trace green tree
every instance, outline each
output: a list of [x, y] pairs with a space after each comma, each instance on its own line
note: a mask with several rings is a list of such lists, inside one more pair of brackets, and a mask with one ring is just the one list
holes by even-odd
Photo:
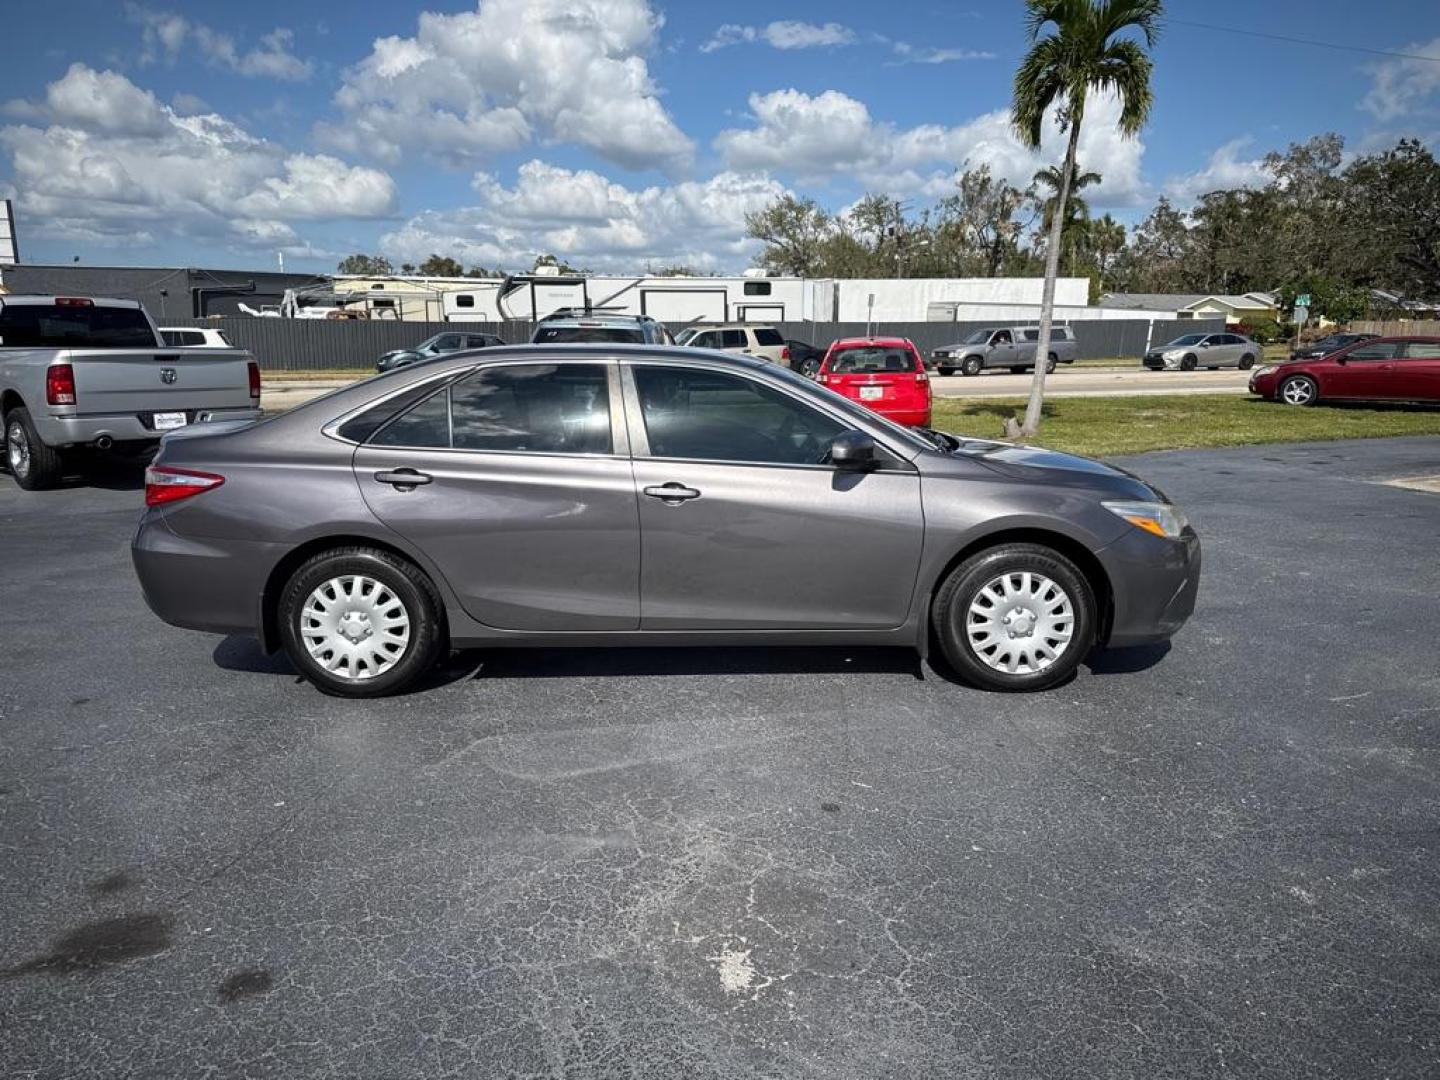
[[958, 190], [940, 201], [934, 243], [948, 275], [965, 276], [976, 273], [989, 277], [999, 276], [1018, 248], [1025, 226], [1015, 219], [1027, 197], [1025, 192], [992, 175], [988, 164], [962, 172], [957, 181]]
[[1355, 160], [1345, 171], [1346, 203], [1342, 219], [1349, 223], [1350, 250], [1366, 261], [1351, 266], [1350, 283], [1380, 288], [1406, 296], [1430, 301], [1440, 298], [1440, 166], [1432, 152], [1417, 140], [1403, 139], [1393, 150]]
[[464, 269], [461, 263], [453, 258], [432, 253], [418, 266], [418, 274], [422, 276], [437, 277], [459, 277], [464, 275]]
[[765, 246], [761, 254], [761, 264], [772, 273], [797, 276], [818, 276], [823, 245], [835, 228], [832, 219], [813, 199], [796, 197], [788, 193], [760, 210], [747, 213], [745, 217], [747, 237], [761, 241]]
[[394, 273], [393, 266], [387, 258], [378, 255], [352, 254], [341, 260], [336, 269], [341, 274], [361, 276], [388, 276]]
[[[1046, 113], [1052, 105], [1058, 106], [1060, 125], [1068, 138], [1057, 201], [1048, 242], [1034, 377], [1023, 423], [1007, 422], [1007, 432], [1013, 437], [1032, 438], [1040, 423], [1054, 303], [1055, 282], [1058, 275], [1062, 225], [1073, 176], [1087, 98], [1092, 88], [1117, 94], [1121, 104], [1119, 127], [1124, 136], [1136, 136], [1148, 117], [1153, 98], [1150, 84], [1153, 64], [1146, 48], [1155, 46], [1163, 5], [1161, 0], [1026, 0], [1027, 35], [1032, 44], [1015, 75], [1012, 112], [1016, 129], [1028, 147], [1040, 147]], [[1136, 31], [1144, 38], [1144, 45], [1124, 34]]]
[[[1099, 173], [1092, 171], [1081, 172], [1077, 162], [1070, 178], [1069, 197], [1065, 204], [1064, 215], [1059, 234], [1062, 255], [1068, 260], [1068, 273], [1073, 276], [1077, 273], [1077, 261], [1086, 244], [1090, 220], [1088, 204], [1079, 192], [1086, 187], [1100, 183], [1102, 178]], [[1040, 210], [1042, 234], [1049, 236], [1059, 207], [1062, 179], [1061, 168], [1051, 165], [1036, 172], [1033, 181]], [[1039, 195], [1041, 189], [1048, 191], [1048, 196]]]
[[1113, 284], [1112, 279], [1116, 263], [1125, 249], [1126, 241], [1126, 227], [1108, 213], [1090, 222], [1087, 235], [1090, 254], [1097, 272], [1098, 286], [1102, 293], [1109, 290]]

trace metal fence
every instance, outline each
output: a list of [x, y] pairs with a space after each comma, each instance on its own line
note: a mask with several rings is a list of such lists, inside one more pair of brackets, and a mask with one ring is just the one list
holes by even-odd
[[[220, 327], [236, 346], [249, 350], [265, 370], [302, 371], [371, 370], [379, 356], [391, 350], [413, 347], [436, 333], [448, 331], [494, 333], [507, 342], [528, 342], [533, 324], [526, 322], [486, 323], [451, 323], [379, 320], [320, 320], [235, 317], [209, 320], [169, 319], [166, 324]], [[1069, 325], [1076, 335], [1081, 358], [1140, 357], [1148, 347], [1166, 342], [1181, 334], [1223, 331], [1222, 320], [1137, 320], [1060, 320], [1058, 325]], [[926, 355], [934, 348], [959, 341], [972, 331], [995, 323], [915, 321], [879, 324], [818, 322], [790, 322], [774, 324], [785, 337], [824, 347], [837, 338], [863, 336], [868, 332], [910, 338]]]

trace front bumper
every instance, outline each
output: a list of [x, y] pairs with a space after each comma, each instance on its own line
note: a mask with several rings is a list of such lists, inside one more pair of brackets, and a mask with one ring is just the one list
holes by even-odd
[[1119, 648], [1137, 646], [1167, 640], [1183, 626], [1195, 609], [1202, 563], [1199, 537], [1188, 525], [1178, 540], [1162, 539], [1138, 529], [1129, 529], [1122, 537], [1096, 553], [1107, 573], [1112, 587], [1114, 603], [1107, 646]]
[[[140, 413], [58, 416], [43, 413], [34, 418], [40, 440], [48, 446], [61, 447], [93, 444], [105, 436], [116, 442], [158, 442], [165, 432], [155, 429], [153, 411]], [[263, 417], [259, 407], [177, 410], [186, 412], [187, 422], [191, 424], [214, 421], [257, 421]]]
[[1149, 370], [1173, 370], [1178, 368], [1178, 361], [1167, 361], [1162, 355], [1146, 355], [1142, 360], [1142, 365]]

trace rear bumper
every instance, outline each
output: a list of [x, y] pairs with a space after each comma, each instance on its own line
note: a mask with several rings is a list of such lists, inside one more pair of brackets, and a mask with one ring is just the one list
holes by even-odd
[[1118, 648], [1149, 644], [1168, 639], [1181, 628], [1194, 611], [1199, 587], [1202, 557], [1199, 537], [1188, 526], [1180, 540], [1166, 540], [1133, 528], [1115, 542], [1097, 552], [1112, 584], [1114, 606], [1107, 645]]
[[260, 635], [261, 599], [266, 576], [261, 568], [275, 565], [282, 553], [281, 546], [250, 541], [197, 539], [178, 535], [166, 523], [163, 510], [146, 510], [132, 542], [132, 559], [147, 606], [162, 620], [178, 627], [215, 633]]
[[904, 426], [917, 427], [930, 427], [932, 416], [932, 410], [929, 405], [921, 409], [895, 409], [885, 408], [873, 409], [877, 414]]
[[[151, 412], [138, 413], [59, 416], [43, 412], [33, 418], [41, 441], [49, 446], [57, 447], [93, 444], [105, 436], [116, 442], [158, 442], [164, 432], [155, 430]], [[262, 414], [258, 407], [185, 410], [189, 422], [244, 420], [258, 421]]]

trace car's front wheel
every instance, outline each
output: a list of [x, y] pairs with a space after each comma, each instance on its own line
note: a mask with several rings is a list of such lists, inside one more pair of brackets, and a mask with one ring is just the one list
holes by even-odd
[[310, 558], [292, 574], [279, 600], [278, 613], [284, 650], [299, 672], [323, 692], [343, 697], [374, 697], [398, 691], [432, 667], [445, 644], [441, 601], [432, 583], [417, 567], [384, 550], [356, 546], [333, 549]]
[[1031, 543], [1004, 544], [976, 554], [955, 568], [943, 583], [932, 606], [932, 623], [945, 657], [964, 680], [983, 689], [1008, 692], [1046, 690], [1071, 676], [1095, 640], [1096, 604], [1090, 585], [1075, 564], [1054, 549]]
[[1297, 375], [1288, 378], [1280, 385], [1278, 395], [1279, 400], [1286, 404], [1298, 406], [1310, 406], [1316, 404], [1319, 399], [1318, 387], [1314, 380], [1306, 376]]
[[1187, 355], [1182, 358], [1180, 365], [1180, 370], [1185, 371], [1192, 371], [1196, 370], [1198, 363], [1197, 358], [1192, 355]]
[[983, 364], [980, 358], [972, 356], [965, 359], [961, 369], [964, 375], [970, 377], [978, 376], [981, 372], [983, 368]]

